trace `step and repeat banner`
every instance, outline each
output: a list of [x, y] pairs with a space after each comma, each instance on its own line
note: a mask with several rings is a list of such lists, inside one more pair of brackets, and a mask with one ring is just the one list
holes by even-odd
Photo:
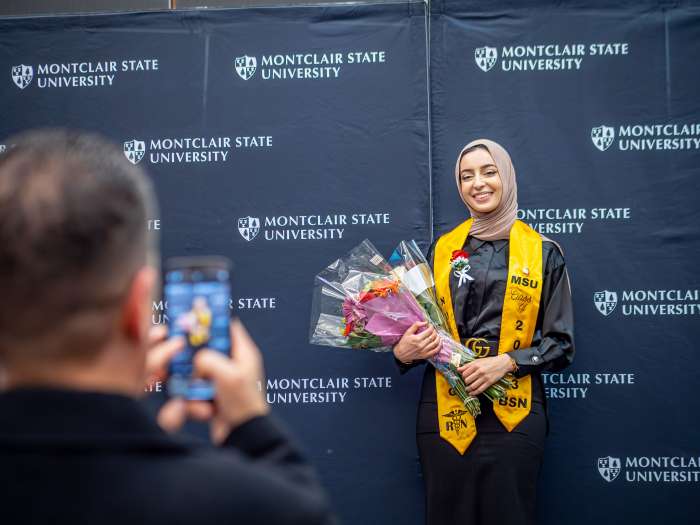
[[[0, 138], [34, 126], [64, 126], [99, 131], [123, 146], [125, 157], [151, 174], [159, 197], [161, 211], [144, 226], [160, 234], [163, 256], [221, 254], [233, 259], [232, 308], [242, 319], [265, 354], [268, 400], [276, 414], [291, 426], [318, 468], [344, 523], [417, 522], [423, 506], [413, 424], [420, 377], [400, 379], [391, 355], [316, 346], [308, 344], [313, 276], [364, 239], [370, 238], [382, 252], [390, 252], [401, 239], [416, 239], [428, 245], [430, 216], [426, 31], [425, 6], [405, 3], [379, 6], [175, 12], [82, 17], [8, 20], [0, 22], [0, 106]], [[167, 305], [157, 300], [153, 306], [153, 323], [167, 323]]]
[[562, 245], [570, 275], [575, 307], [577, 353], [574, 365], [562, 373], [548, 374], [544, 380], [550, 412], [550, 431], [540, 487], [539, 524], [695, 522], [700, 478], [700, 402], [695, 394], [700, 378], [697, 343], [700, 332], [700, 283], [694, 258], [699, 254], [700, 138], [700, 76], [692, 58], [700, 55], [700, 8], [678, 7], [665, 10], [648, 2], [616, 8], [538, 7], [536, 2], [510, 2], [434, 1], [431, 22], [432, 139], [435, 234], [441, 233], [466, 217], [453, 180], [456, 156], [464, 144], [480, 136], [498, 141], [511, 153], [519, 188], [519, 218]]
[[[399, 377], [390, 355], [308, 345], [312, 287], [315, 274], [367, 237], [387, 255], [401, 239], [416, 239], [422, 246], [466, 217], [452, 178], [456, 154], [464, 143], [478, 137], [494, 138], [510, 151], [519, 178], [521, 218], [562, 245], [570, 271], [576, 311], [577, 359], [572, 369], [545, 377], [552, 425], [541, 483], [540, 523], [649, 522], [663, 517], [690, 524], [700, 477], [700, 426], [693, 417], [700, 408], [693, 389], [700, 379], [696, 349], [700, 294], [692, 256], [699, 253], [700, 129], [699, 78], [694, 58], [700, 54], [700, 10], [680, 4], [664, 8], [651, 3], [614, 8], [550, 7], [506, 2], [433, 2], [430, 14], [422, 3], [173, 12], [0, 20], [0, 147], [12, 148], [5, 138], [29, 127], [62, 126], [98, 131], [122, 145], [126, 159], [145, 168], [154, 181], [161, 208], [144, 226], [160, 237], [163, 256], [224, 254], [234, 261], [232, 310], [244, 320], [266, 356], [267, 397], [276, 414], [293, 428], [316, 465], [344, 523], [423, 523], [424, 497], [414, 435], [420, 372]], [[167, 323], [167, 303], [153, 302], [153, 323]], [[162, 399], [162, 385], [153, 385], [152, 401]]]

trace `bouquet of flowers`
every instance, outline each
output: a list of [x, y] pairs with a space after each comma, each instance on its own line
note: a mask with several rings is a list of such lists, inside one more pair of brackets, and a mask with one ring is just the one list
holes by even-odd
[[428, 315], [433, 324], [449, 331], [447, 319], [438, 304], [435, 288], [435, 282], [429, 265], [416, 242], [412, 241], [401, 241], [388, 260], [392, 267], [392, 273], [405, 284]]
[[[392, 273], [412, 292], [416, 299], [428, 316], [430, 322], [444, 332], [449, 334], [448, 320], [439, 306], [435, 290], [435, 283], [428, 262], [414, 240], [409, 241], [401, 241], [390, 257], [389, 261], [393, 267]], [[514, 386], [510, 377], [506, 376], [488, 388], [484, 393], [490, 400], [494, 401], [505, 396], [506, 390]], [[453, 355], [459, 356], [459, 363], [454, 356], [455, 369], [478, 358], [474, 353], [457, 343], [465, 351], [454, 351]]]
[[[441, 340], [440, 352], [429, 361], [442, 373], [470, 413], [475, 416], [480, 413], [480, 405], [477, 399], [469, 395], [463, 380], [456, 367], [474, 357], [468, 349], [453, 340], [441, 324], [436, 324], [430, 316], [439, 314], [439, 307], [429, 315], [414, 294], [397, 275], [392, 267], [369, 241], [365, 240], [352, 250], [344, 257], [333, 262], [315, 277], [310, 342], [321, 345], [378, 351], [390, 351], [413, 323], [427, 321], [434, 325]], [[437, 302], [433, 301], [426, 307], [437, 306]]]

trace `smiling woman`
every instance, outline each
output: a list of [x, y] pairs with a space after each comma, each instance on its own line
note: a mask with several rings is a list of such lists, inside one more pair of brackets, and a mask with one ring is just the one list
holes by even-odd
[[487, 214], [495, 210], [501, 200], [503, 186], [497, 167], [487, 149], [482, 146], [476, 146], [462, 156], [459, 166], [459, 187], [462, 198], [469, 208], [483, 214]]
[[[482, 412], [478, 419], [472, 418], [441, 376], [428, 366], [425, 373], [417, 421], [417, 438], [426, 488], [427, 524], [432, 525], [449, 523], [533, 525], [535, 517], [536, 482], [542, 458], [547, 424], [543, 383], [540, 374], [559, 370], [571, 363], [574, 353], [571, 296], [563, 257], [558, 246], [517, 219], [517, 190], [515, 171], [508, 154], [499, 144], [482, 138], [465, 146], [458, 156], [455, 168], [456, 188], [472, 217], [439, 238], [430, 249], [429, 259], [432, 264], [438, 298], [455, 340], [478, 343], [485, 351], [483, 357], [459, 369], [472, 396], [479, 396]], [[431, 357], [430, 340], [407, 332], [393, 350], [402, 373]], [[501, 399], [493, 403], [481, 394], [506, 374], [513, 374], [514, 387]], [[455, 267], [455, 255], [469, 264]]]

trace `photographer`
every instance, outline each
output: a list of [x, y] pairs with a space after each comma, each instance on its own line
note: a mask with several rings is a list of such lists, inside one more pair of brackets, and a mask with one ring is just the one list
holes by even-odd
[[[214, 403], [169, 399], [154, 420], [137, 402], [147, 382], [163, 377], [171, 357], [181, 349], [182, 341], [166, 338], [162, 330], [150, 326], [150, 310], [158, 278], [154, 263], [158, 256], [145, 225], [153, 211], [152, 192], [143, 171], [127, 162], [118, 148], [96, 136], [62, 131], [39, 131], [8, 139], [15, 146], [0, 156], [0, 492], [3, 523], [199, 524], [216, 523], [323, 524], [332, 522], [328, 503], [313, 470], [283, 431], [271, 419], [260, 383], [264, 379], [261, 355], [241, 323], [232, 323], [232, 359], [204, 349], [195, 358], [195, 374], [212, 381], [217, 391]], [[210, 422], [212, 441], [218, 448], [170, 436], [189, 418]]]

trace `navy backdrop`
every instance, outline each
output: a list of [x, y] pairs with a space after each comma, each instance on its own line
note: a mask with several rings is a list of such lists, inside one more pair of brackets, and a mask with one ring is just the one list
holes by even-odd
[[[575, 308], [577, 355], [574, 366], [564, 373], [546, 376], [551, 425], [541, 485], [540, 523], [651, 523], [661, 519], [695, 523], [700, 428], [694, 416], [700, 409], [695, 390], [700, 374], [696, 365], [700, 283], [693, 257], [700, 253], [698, 220], [700, 123], [700, 74], [687, 60], [700, 53], [700, 9], [688, 6], [663, 8], [647, 2], [594, 9], [589, 2], [568, 7], [542, 8], [534, 3], [434, 2], [432, 32], [432, 141], [436, 232], [443, 231], [464, 218], [463, 204], [455, 192], [454, 169], [457, 152], [467, 140], [483, 135], [507, 146], [518, 176], [520, 218], [562, 245], [572, 281]], [[597, 469], [599, 459], [621, 470]]]
[[[145, 226], [160, 236], [164, 256], [221, 253], [235, 261], [233, 307], [265, 351], [268, 400], [303, 440], [345, 523], [423, 523], [423, 488], [413, 432], [420, 373], [398, 377], [390, 356], [312, 346], [307, 343], [313, 275], [366, 237], [387, 254], [402, 239], [416, 238], [422, 246], [466, 217], [456, 192], [453, 173], [456, 154], [464, 143], [480, 135], [501, 142], [511, 153], [518, 175], [521, 218], [562, 244], [570, 271], [575, 300], [578, 356], [572, 369], [546, 377], [552, 425], [541, 481], [540, 523], [653, 522], [663, 518], [693, 524], [700, 471], [698, 401], [694, 393], [700, 374], [695, 347], [700, 300], [693, 257], [700, 253], [699, 219], [700, 81], [695, 61], [700, 52], [700, 8], [688, 2], [621, 2], [613, 9], [600, 2], [572, 2], [565, 7], [505, 0], [497, 2], [435, 1], [430, 8], [421, 3], [175, 12], [0, 20], [0, 108], [0, 149], [13, 147], [4, 137], [37, 126], [66, 126], [99, 131], [123, 145], [127, 159], [144, 167], [153, 178], [162, 208]], [[153, 323], [167, 321], [167, 305], [154, 302]]]

